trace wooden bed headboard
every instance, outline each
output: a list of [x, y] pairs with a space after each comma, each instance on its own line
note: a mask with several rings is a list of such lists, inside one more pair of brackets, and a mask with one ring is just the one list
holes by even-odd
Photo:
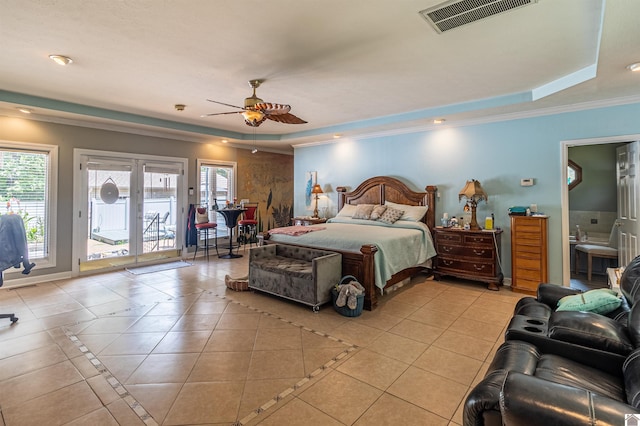
[[387, 201], [400, 204], [428, 206], [428, 209], [423, 221], [432, 231], [435, 226], [435, 202], [437, 186], [427, 186], [424, 192], [417, 192], [412, 190], [405, 184], [396, 178], [385, 176], [376, 176], [363, 181], [354, 191], [346, 192], [346, 187], [337, 187], [336, 190], [339, 194], [338, 201], [338, 212], [346, 204], [383, 204]]

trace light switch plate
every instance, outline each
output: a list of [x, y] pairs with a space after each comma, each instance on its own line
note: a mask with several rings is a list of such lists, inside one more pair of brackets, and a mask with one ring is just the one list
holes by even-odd
[[522, 187], [523, 186], [533, 186], [534, 184], [534, 179], [532, 178], [522, 178], [520, 183]]

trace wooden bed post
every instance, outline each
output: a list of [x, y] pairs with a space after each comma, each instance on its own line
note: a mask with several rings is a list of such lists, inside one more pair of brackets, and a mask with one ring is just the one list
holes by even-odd
[[436, 203], [435, 202], [437, 194], [437, 186], [430, 185], [425, 187], [427, 194], [426, 199], [427, 197], [427, 206], [429, 206], [426, 216], [426, 223], [429, 227], [433, 236], [433, 230], [436, 225], [435, 220], [436, 211], [435, 207]]
[[345, 201], [345, 196], [344, 196], [347, 191], [347, 187], [341, 186], [336, 188], [336, 192], [338, 193], [338, 207], [337, 212], [341, 212], [339, 211], [344, 207]]
[[375, 266], [374, 257], [379, 248], [375, 245], [371, 244], [372, 245], [363, 245], [360, 250], [363, 255], [362, 262], [362, 280], [361, 284], [365, 287], [365, 291], [364, 308], [368, 310], [373, 310], [377, 305], [377, 288], [375, 285]]

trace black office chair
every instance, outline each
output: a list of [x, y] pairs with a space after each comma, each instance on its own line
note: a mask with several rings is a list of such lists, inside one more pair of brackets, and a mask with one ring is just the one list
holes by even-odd
[[9, 318], [12, 323], [12, 324], [18, 321], [19, 318], [14, 315], [16, 314], [0, 314], [0, 319], [3, 318]]

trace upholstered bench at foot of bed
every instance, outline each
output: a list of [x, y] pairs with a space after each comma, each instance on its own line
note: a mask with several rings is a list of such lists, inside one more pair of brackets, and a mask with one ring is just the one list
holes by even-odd
[[331, 300], [330, 289], [338, 283], [341, 277], [342, 258], [341, 254], [329, 251], [278, 244], [274, 244], [254, 248], [250, 250], [249, 261], [249, 288], [259, 290], [310, 305], [316, 310], [321, 305]]

